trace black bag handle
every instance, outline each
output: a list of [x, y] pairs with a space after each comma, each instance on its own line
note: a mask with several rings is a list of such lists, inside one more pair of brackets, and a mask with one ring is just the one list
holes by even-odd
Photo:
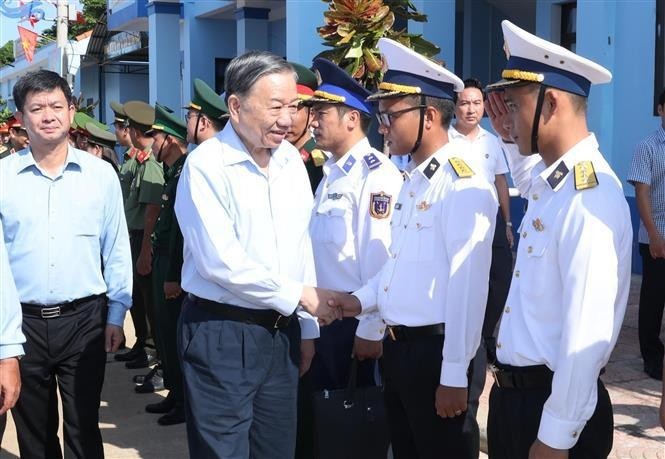
[[355, 399], [357, 386], [358, 360], [355, 356], [352, 360], [350, 369], [349, 374], [349, 379], [344, 399], [343, 405], [345, 409], [349, 409], [353, 407], [355, 403]]

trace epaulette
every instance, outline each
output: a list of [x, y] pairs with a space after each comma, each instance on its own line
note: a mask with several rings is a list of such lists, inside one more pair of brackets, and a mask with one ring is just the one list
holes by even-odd
[[326, 161], [327, 159], [325, 155], [322, 150], [318, 149], [313, 149], [310, 154], [315, 166], [319, 167], [323, 165]]
[[381, 165], [381, 160], [372, 152], [363, 157], [363, 159], [369, 170], [375, 169]]
[[342, 167], [343, 171], [348, 174], [349, 172], [356, 162], [355, 156], [350, 155]]
[[579, 191], [591, 188], [598, 186], [598, 181], [593, 165], [591, 161], [581, 161], [575, 165], [574, 169], [574, 173], [575, 189]]
[[145, 151], [141, 150], [136, 154], [135, 158], [139, 164], [142, 164], [146, 162], [149, 158], [151, 153], [150, 151]]
[[453, 169], [459, 178], [465, 178], [472, 177], [475, 173], [461, 158], [457, 157], [452, 157], [448, 159]]

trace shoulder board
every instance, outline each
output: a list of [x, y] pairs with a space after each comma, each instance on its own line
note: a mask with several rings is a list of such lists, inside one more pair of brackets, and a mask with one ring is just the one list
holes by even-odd
[[598, 186], [598, 181], [593, 165], [591, 161], [581, 161], [575, 165], [574, 172], [575, 190], [583, 190], [591, 188]]
[[377, 157], [375, 153], [372, 152], [364, 156], [363, 159], [369, 170], [375, 169], [381, 165], [381, 160]]
[[342, 167], [343, 171], [348, 174], [349, 172], [356, 162], [356, 161], [355, 157], [351, 156], [348, 157], [348, 158]]
[[146, 162], [150, 157], [151, 156], [150, 151], [140, 151], [136, 154], [135, 158], [138, 163], [142, 164]]
[[465, 178], [472, 177], [475, 173], [461, 158], [457, 157], [452, 157], [448, 159], [453, 169], [459, 178]]

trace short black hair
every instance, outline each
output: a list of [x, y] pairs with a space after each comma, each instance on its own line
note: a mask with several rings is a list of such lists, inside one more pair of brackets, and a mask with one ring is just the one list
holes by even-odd
[[[479, 79], [475, 78], [468, 78], [463, 81], [465, 89], [470, 88], [477, 88], [481, 93], [484, 100], [486, 97], [482, 84]], [[453, 100], [456, 105], [458, 98], [458, 93], [455, 91]]]
[[23, 111], [26, 98], [29, 93], [48, 92], [58, 89], [62, 90], [68, 105], [72, 104], [72, 95], [71, 90], [66, 80], [53, 71], [43, 70], [32, 71], [27, 73], [18, 80], [13, 89], [12, 93], [17, 111]]
[[364, 134], [368, 133], [372, 120], [370, 116], [363, 112], [355, 108], [342, 104], [332, 104], [337, 110], [340, 118], [350, 111], [358, 111], [360, 117], [360, 121], [361, 129]]
[[[427, 107], [432, 107], [440, 113], [441, 117], [441, 124], [445, 129], [449, 128], [455, 109], [455, 104], [449, 99], [440, 98], [428, 96], [424, 96], [424, 105]], [[406, 96], [405, 99], [411, 106], [416, 106], [421, 104], [421, 96], [415, 95], [413, 96]]]
[[665, 107], [665, 87], [660, 94], [660, 95], [658, 99], [658, 105]]

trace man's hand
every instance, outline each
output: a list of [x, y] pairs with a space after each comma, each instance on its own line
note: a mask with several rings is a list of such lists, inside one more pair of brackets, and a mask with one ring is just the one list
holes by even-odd
[[379, 359], [382, 355], [383, 346], [382, 345], [382, 341], [377, 341], [367, 340], [358, 336], [355, 336], [352, 354], [352, 357], [354, 357], [361, 361], [368, 359]]
[[164, 294], [166, 299], [174, 299], [178, 297], [182, 292], [182, 288], [178, 282], [164, 282], [163, 288]]
[[0, 415], [4, 414], [10, 409], [14, 407], [19, 396], [21, 384], [18, 358], [14, 357], [10, 357], [0, 360]]
[[655, 259], [660, 258], [665, 258], [665, 238], [659, 236], [657, 237], [649, 239], [649, 249], [651, 257]]
[[487, 102], [485, 105], [486, 111], [494, 130], [502, 139], [512, 141], [512, 138], [509, 127], [511, 123], [508, 110], [503, 97], [503, 92], [497, 91], [488, 92]]
[[362, 312], [362, 308], [359, 300], [356, 296], [346, 293], [337, 293], [335, 298], [338, 305], [344, 317], [354, 317], [358, 315]]
[[508, 226], [506, 226], [506, 235], [510, 250], [511, 249], [512, 249], [514, 245], [514, 236], [513, 232], [512, 227]]
[[137, 273], [143, 276], [147, 276], [151, 272], [152, 266], [152, 255], [150, 247], [146, 249], [142, 248], [140, 252], [139, 256], [137, 260], [137, 265], [136, 267]]
[[438, 415], [443, 418], [452, 418], [460, 415], [467, 410], [467, 403], [468, 393], [467, 388], [452, 387], [439, 385], [436, 391], [435, 404], [435, 408]]
[[528, 459], [567, 459], [569, 455], [567, 450], [555, 449], [548, 446], [540, 441], [541, 440], [536, 439], [530, 449]]
[[121, 344], [124, 340], [124, 332], [122, 328], [116, 325], [111, 324], [107, 324], [105, 331], [105, 346], [106, 352], [116, 352]]
[[315, 354], [315, 345], [313, 339], [302, 339], [300, 346], [300, 355], [299, 378], [309, 371], [313, 358]]
[[342, 318], [342, 313], [337, 301], [336, 296], [337, 292], [308, 286], [304, 286], [301, 294], [301, 298], [299, 303], [305, 311], [318, 318], [320, 324], [325, 325], [329, 324], [334, 321]]

